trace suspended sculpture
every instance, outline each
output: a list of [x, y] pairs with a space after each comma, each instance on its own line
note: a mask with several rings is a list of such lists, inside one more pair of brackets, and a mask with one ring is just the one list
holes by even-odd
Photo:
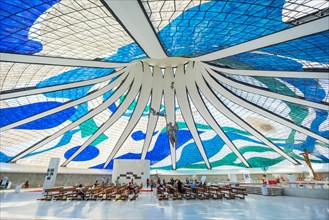
[[176, 122], [173, 126], [172, 122], [169, 122], [166, 126], [166, 132], [167, 130], [169, 140], [172, 146], [175, 147], [177, 142], [177, 138], [176, 131], [178, 130], [178, 126]]
[[151, 115], [165, 117], [165, 119], [167, 115], [165, 113], [161, 113], [156, 111], [152, 108], [150, 108], [150, 112], [153, 114]]

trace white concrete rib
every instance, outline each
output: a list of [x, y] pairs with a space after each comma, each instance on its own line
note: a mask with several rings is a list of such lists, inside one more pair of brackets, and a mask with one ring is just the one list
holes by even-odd
[[157, 59], [161, 59], [167, 57], [167, 56], [162, 47], [150, 22], [147, 17], [147, 14], [143, 12], [142, 4], [137, 0], [124, 1], [110, 0], [104, 0], [105, 4], [107, 4], [114, 14], [116, 16], [123, 26], [131, 35], [141, 47], [144, 51], [150, 58]]
[[[280, 148], [275, 145], [270, 141], [264, 137], [261, 133], [252, 127], [226, 107], [210, 89], [202, 77], [199, 77], [201, 78], [197, 80], [197, 84], [200, 90], [207, 100], [209, 100], [212, 105], [219, 111], [235, 123], [237, 124], [251, 134], [268, 146], [291, 162], [296, 165], [297, 165], [301, 164], [297, 160], [291, 157], [287, 154]], [[202, 74], [207, 74], [203, 72], [206, 71], [204, 68], [201, 68]]]
[[328, 111], [329, 110], [329, 106], [321, 103], [318, 103], [294, 97], [281, 94], [272, 92], [264, 89], [261, 89], [236, 82], [228, 78], [224, 77], [210, 69], [211, 68], [206, 68], [211, 75], [218, 80], [224, 83], [229, 85], [240, 89], [246, 91], [277, 99], [281, 99], [281, 100], [297, 104], [324, 110]]
[[321, 79], [325, 79], [329, 78], [329, 72], [317, 72], [297, 71], [279, 71], [259, 70], [251, 70], [233, 69], [223, 68], [203, 63], [203, 65], [210, 69], [229, 74], [245, 76], [257, 76], [268, 77], [289, 78], [298, 78]]
[[122, 115], [128, 108], [134, 99], [137, 95], [140, 88], [141, 84], [140, 76], [136, 72], [137, 67], [141, 64], [139, 62], [132, 67], [130, 74], [134, 75], [134, 80], [132, 85], [129, 91], [124, 100], [117, 109], [104, 124], [101, 125], [96, 132], [92, 134], [92, 136], [88, 138], [88, 139], [75, 153], [71, 155], [71, 157], [64, 162], [61, 166], [65, 167], [69, 163], [77, 156], [94, 141], [102, 134], [119, 119]]
[[[164, 102], [167, 116], [166, 119], [166, 124], [169, 124], [170, 122], [174, 125], [176, 123], [175, 110], [175, 96], [174, 87], [176, 87], [175, 83], [175, 78], [172, 67], [169, 67], [165, 69], [164, 80]], [[168, 140], [170, 148], [172, 165], [173, 170], [176, 170], [176, 147], [171, 144], [169, 140], [169, 136], [168, 135]], [[183, 72], [184, 71], [184, 67], [185, 66], [181, 65], [177, 67], [176, 74], [179, 70], [179, 72]]]
[[102, 61], [86, 60], [79, 59], [65, 58], [53, 57], [43, 56], [29, 55], [21, 54], [5, 53], [1, 53], [0, 51], [0, 61], [3, 62], [26, 63], [29, 64], [54, 65], [63, 66], [80, 67], [101, 68], [114, 68], [127, 66], [130, 64], [128, 63], [119, 63]]
[[204, 119], [212, 128], [216, 133], [225, 143], [237, 156], [241, 161], [247, 168], [250, 168], [250, 165], [234, 144], [227, 136], [216, 121], [214, 119], [201, 97], [196, 86], [196, 84], [198, 80], [196, 80], [196, 75], [200, 75], [200, 67], [201, 69], [199, 62], [196, 62], [193, 69], [191, 62], [190, 62], [187, 69], [187, 73], [185, 79], [187, 86], [188, 92], [193, 102], [197, 109], [200, 114]]
[[141, 90], [133, 113], [126, 127], [115, 146], [112, 150], [103, 167], [105, 170], [111, 161], [115, 156], [126, 140], [129, 135], [132, 131], [140, 119], [146, 106], [147, 106], [151, 91], [152, 87], [152, 73], [151, 73], [149, 68], [145, 68], [144, 70], [145, 70], [143, 74], [143, 82]]
[[268, 111], [267, 111], [248, 102], [234, 94], [230, 92], [220, 84], [215, 81], [215, 80], [211, 78], [207, 71], [203, 71], [203, 76], [207, 82], [213, 89], [218, 91], [220, 94], [224, 96], [231, 101], [248, 109], [254, 112], [270, 119], [290, 128], [300, 132], [304, 134], [314, 138], [320, 141], [327, 143], [329, 140], [326, 138], [302, 127], [295, 124], [287, 120], [277, 116]]
[[32, 152], [49, 143], [67, 132], [74, 128], [78, 126], [82, 123], [88, 120], [101, 112], [121, 97], [130, 86], [132, 82], [134, 77], [134, 73], [129, 73], [128, 76], [120, 86], [109, 98], [96, 108], [92, 110], [85, 115], [80, 118], [64, 128], [60, 130], [54, 134], [45, 138], [36, 144], [27, 149], [20, 153], [12, 159], [10, 161], [11, 163], [15, 162], [21, 158]]
[[125, 78], [128, 72], [124, 72], [124, 73], [112, 82], [106, 86], [96, 91], [94, 91], [81, 98], [71, 101], [67, 102], [62, 105], [59, 106], [40, 113], [21, 120], [15, 122], [2, 127], [1, 132], [14, 128], [19, 126], [39, 119], [56, 113], [64, 110], [78, 105], [85, 102], [89, 101], [98, 97], [110, 90], [114, 88], [122, 82]]
[[246, 42], [224, 49], [197, 57], [192, 58], [192, 60], [199, 61], [209, 61], [216, 60], [255, 50], [277, 44], [296, 39], [322, 32], [327, 31], [329, 26], [329, 21], [328, 16], [322, 18], [296, 26], [287, 29], [265, 36]]
[[[196, 128], [188, 98], [187, 89], [185, 85], [185, 81], [184, 70], [183, 72], [181, 67], [180, 69], [177, 69], [175, 77], [175, 87], [176, 95], [179, 105], [181, 109], [182, 115], [188, 128], [190, 131], [198, 149], [208, 169], [211, 169], [211, 165], [207, 156], [203, 145], [200, 137]], [[189, 63], [190, 66], [193, 63]]]
[[16, 90], [10, 91], [2, 91], [0, 94], [0, 100], [10, 99], [25, 96], [27, 96], [39, 94], [56, 91], [69, 89], [74, 88], [91, 85], [107, 81], [117, 76], [118, 76], [127, 70], [128, 69], [124, 68], [117, 72], [114, 72], [106, 76], [93, 79], [76, 82], [45, 87], [39, 88], [33, 88], [20, 91], [14, 91]]
[[[152, 85], [151, 106], [151, 108], [158, 112], [160, 111], [160, 107], [162, 98], [163, 90], [163, 79], [159, 67], [154, 67], [154, 71]], [[159, 117], [158, 115], [154, 115], [150, 113], [148, 118], [148, 122], [146, 132], [146, 136], [143, 145], [142, 154], [141, 158], [143, 161], [146, 157], [156, 126]]]

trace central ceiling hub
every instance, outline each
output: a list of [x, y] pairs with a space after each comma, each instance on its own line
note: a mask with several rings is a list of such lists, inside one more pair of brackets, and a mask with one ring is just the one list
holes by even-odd
[[143, 60], [145, 62], [152, 66], [158, 66], [162, 68], [171, 67], [176, 67], [180, 65], [186, 64], [189, 60], [188, 58], [178, 57], [167, 57], [169, 58], [157, 59], [153, 59], [151, 58]]

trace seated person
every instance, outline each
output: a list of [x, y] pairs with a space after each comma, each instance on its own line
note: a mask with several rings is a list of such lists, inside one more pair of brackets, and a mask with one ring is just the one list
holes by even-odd
[[83, 201], [85, 197], [85, 192], [82, 186], [82, 184], [80, 184], [79, 187], [76, 188], [77, 192], [77, 196], [78, 194], [82, 199]]
[[191, 182], [190, 185], [190, 187], [193, 193], [194, 192], [195, 194], [196, 191], [194, 182]]
[[92, 188], [94, 189], [95, 188], [99, 185], [99, 183], [97, 179]]
[[128, 186], [129, 194], [133, 193], [136, 194], [135, 187], [130, 181]]

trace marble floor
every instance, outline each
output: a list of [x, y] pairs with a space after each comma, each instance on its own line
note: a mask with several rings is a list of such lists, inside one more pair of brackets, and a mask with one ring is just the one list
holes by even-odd
[[10, 192], [0, 192], [0, 219], [70, 219], [154, 219], [158, 220], [165, 219], [211, 219], [209, 220], [229, 219], [317, 219], [329, 220], [329, 202], [325, 200], [283, 196], [275, 197], [252, 195], [247, 196], [245, 200], [240, 199], [230, 200], [176, 200], [160, 201], [154, 196], [152, 192], [145, 192], [141, 193], [136, 201], [59, 201], [43, 202], [35, 200], [41, 197], [41, 192], [22, 192], [18, 193]]

